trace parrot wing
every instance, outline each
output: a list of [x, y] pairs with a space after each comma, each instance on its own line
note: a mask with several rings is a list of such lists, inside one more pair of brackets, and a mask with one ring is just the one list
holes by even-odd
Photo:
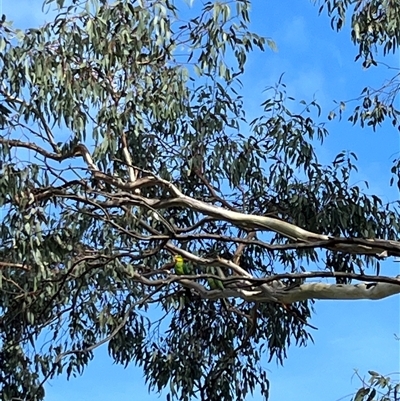
[[192, 274], [192, 270], [190, 265], [188, 263], [184, 263], [183, 270], [185, 275], [190, 275]]

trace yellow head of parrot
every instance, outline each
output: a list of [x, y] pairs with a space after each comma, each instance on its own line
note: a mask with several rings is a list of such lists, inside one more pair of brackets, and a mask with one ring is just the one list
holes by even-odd
[[183, 262], [183, 257], [180, 255], [176, 255], [174, 256], [175, 262], [180, 263], [178, 262]]

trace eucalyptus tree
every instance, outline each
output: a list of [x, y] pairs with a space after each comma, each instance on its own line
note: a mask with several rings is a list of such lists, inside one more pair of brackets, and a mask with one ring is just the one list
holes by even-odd
[[[167, 391], [169, 399], [242, 400], [258, 386], [265, 397], [270, 386], [260, 362], [263, 357], [283, 361], [289, 344], [304, 345], [311, 337], [309, 320], [314, 299], [377, 299], [400, 292], [398, 278], [365, 275], [365, 268], [379, 269], [380, 259], [400, 255], [398, 211], [375, 196], [369, 197], [349, 182], [356, 155], [341, 152], [330, 166], [320, 164], [313, 148], [329, 134], [323, 126], [313, 121], [306, 111], [319, 105], [310, 103], [303, 114], [292, 114], [285, 104], [284, 85], [277, 85], [263, 104], [263, 115], [248, 123], [239, 90], [248, 52], [275, 46], [272, 41], [249, 30], [249, 1], [211, 2], [183, 13], [170, 1], [46, 1], [46, 5], [58, 6], [54, 19], [38, 28], [18, 30], [3, 16], [1, 24], [0, 95], [1, 224], [0, 229], [0, 382], [3, 399], [43, 400], [43, 383], [59, 374], [80, 375], [98, 346], [107, 343], [109, 353], [116, 363], [141, 365], [150, 389]], [[182, 257], [189, 274], [176, 274], [174, 263]], [[314, 262], [325, 265], [325, 271], [307, 271]], [[333, 277], [338, 283], [318, 283], [320, 277]]]

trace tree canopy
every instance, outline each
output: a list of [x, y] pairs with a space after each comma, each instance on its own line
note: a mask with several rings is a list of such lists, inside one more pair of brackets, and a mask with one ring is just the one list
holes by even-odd
[[[265, 357], [283, 362], [289, 344], [304, 345], [311, 339], [309, 319], [315, 299], [377, 299], [400, 293], [399, 278], [379, 276], [380, 260], [400, 255], [398, 203], [385, 204], [377, 195], [367, 195], [349, 180], [356, 167], [356, 154], [342, 151], [329, 166], [320, 163], [314, 147], [329, 135], [322, 121], [313, 121], [312, 111], [321, 112], [316, 101], [305, 105], [304, 113], [297, 114], [288, 109], [284, 82], [280, 81], [267, 92], [261, 117], [247, 121], [239, 83], [250, 51], [275, 49], [274, 41], [252, 32], [249, 18], [250, 2], [246, 0], [208, 2], [185, 13], [172, 1], [45, 0], [45, 5], [58, 6], [54, 20], [34, 29], [18, 30], [3, 15], [0, 32], [0, 204], [3, 215], [0, 224], [0, 387], [3, 399], [44, 400], [43, 384], [57, 375], [80, 375], [98, 346], [107, 342], [109, 353], [116, 363], [141, 365], [150, 388], [157, 391], [167, 389], [169, 399], [242, 400], [258, 386], [263, 396], [268, 397], [269, 381], [260, 361]], [[394, 1], [321, 1], [321, 12], [327, 8], [334, 29], [342, 29], [346, 15], [351, 14], [352, 36], [365, 69], [377, 65], [375, 48], [382, 45], [384, 54], [398, 48], [400, 11]], [[395, 102], [399, 87], [394, 76], [390, 92], [366, 88], [349, 120], [378, 127], [387, 116], [397, 128], [399, 124]], [[399, 160], [392, 165], [393, 184], [399, 185]], [[175, 255], [181, 255], [187, 269], [175, 270]], [[337, 283], [323, 285], [314, 278], [333, 277]], [[325, 266], [325, 271], [309, 270], [316, 261]], [[374, 276], [364, 273], [370, 267]]]

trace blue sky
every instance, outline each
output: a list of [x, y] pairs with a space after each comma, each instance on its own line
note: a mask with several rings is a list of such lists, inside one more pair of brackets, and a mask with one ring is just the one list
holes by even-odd
[[[377, 87], [392, 73], [383, 67], [363, 70], [360, 63], [355, 63], [356, 48], [351, 44], [348, 27], [340, 33], [332, 32], [327, 14], [318, 17], [318, 7], [314, 7], [309, 0], [255, 0], [253, 4], [252, 21], [254, 30], [275, 40], [279, 51], [255, 52], [249, 56], [246, 72], [243, 78], [246, 113], [249, 120], [261, 114], [259, 104], [266, 98], [261, 90], [275, 83], [282, 73], [289, 94], [300, 100], [312, 100], [314, 96], [323, 109], [321, 121], [326, 121], [330, 134], [323, 146], [318, 148], [318, 154], [322, 163], [329, 163], [340, 150], [352, 150], [358, 155], [359, 174], [354, 177], [354, 181], [367, 180], [370, 185], [369, 194], [374, 193], [387, 201], [398, 199], [398, 189], [389, 187], [391, 163], [399, 151], [399, 134], [388, 122], [376, 131], [351, 126], [346, 120], [329, 122], [326, 117], [334, 105], [333, 100], [347, 100], [356, 97], [366, 85]], [[400, 312], [399, 295], [382, 301], [318, 301], [315, 306], [316, 312], [311, 323], [320, 329], [314, 333], [315, 344], [311, 343], [305, 348], [290, 347], [284, 367], [278, 367], [274, 362], [264, 365], [270, 373], [272, 401], [306, 400], [310, 401], [351, 399], [350, 395], [360, 386], [358, 378], [351, 378], [356, 368], [363, 377], [371, 369], [383, 374], [400, 371], [399, 343], [395, 338], [395, 334], [400, 335], [399, 320]], [[96, 351], [94, 359], [81, 377], [67, 381], [63, 378], [57, 378], [47, 385], [47, 401], [57, 401], [154, 400], [159, 397], [155, 394], [148, 395], [141, 369], [132, 366], [126, 369], [112, 364], [104, 345]], [[16, 2], [3, 2], [3, 13], [19, 27], [35, 26], [50, 18], [41, 12], [41, 0], [20, 0]], [[382, 274], [393, 276], [399, 274], [400, 263], [395, 263], [391, 260], [382, 263]], [[384, 61], [394, 67], [399, 66], [397, 54]], [[256, 395], [248, 400], [258, 401], [262, 398]], [[182, 1], [182, 8], [187, 7]]]

